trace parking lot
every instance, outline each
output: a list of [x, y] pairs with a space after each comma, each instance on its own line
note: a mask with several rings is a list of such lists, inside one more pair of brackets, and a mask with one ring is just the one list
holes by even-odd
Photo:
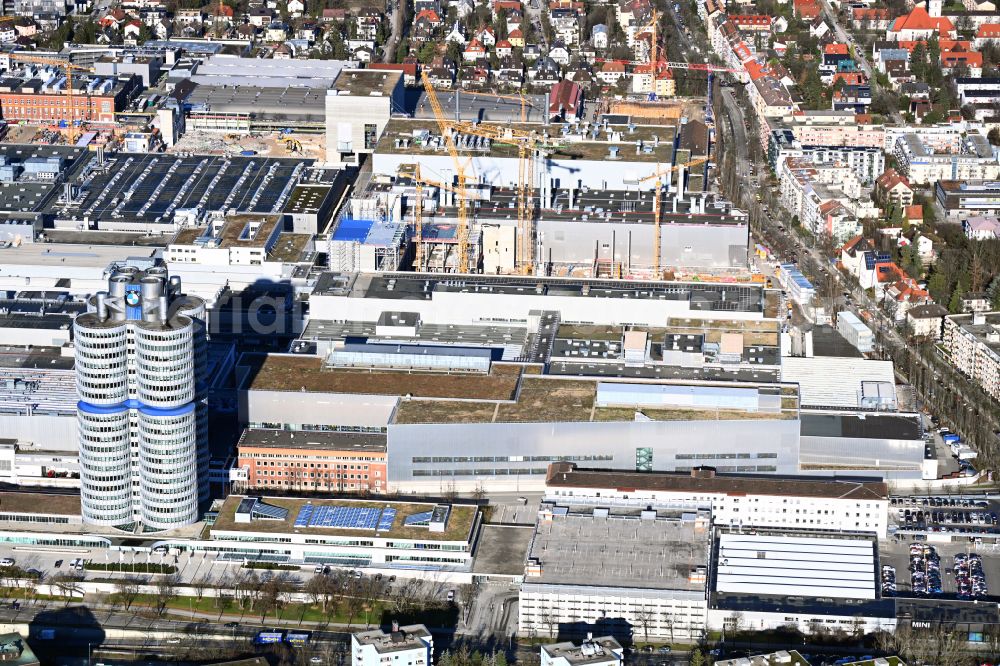
[[977, 539], [981, 542], [991, 543], [1000, 538], [1000, 503], [995, 498], [956, 496], [916, 497], [898, 497], [890, 499], [889, 518], [890, 533], [896, 532], [899, 539], [911, 539], [917, 536], [925, 536], [933, 540], [964, 539]]
[[[980, 579], [979, 575], [971, 576], [968, 570], [971, 555], [978, 555], [981, 563], [981, 577], [985, 583], [985, 590], [977, 587], [978, 599], [995, 598], [1000, 587], [1000, 552], [995, 544], [979, 545], [968, 543], [938, 543], [927, 541], [880, 542], [880, 568], [890, 566], [895, 572], [895, 596], [905, 597], [914, 596], [951, 599], [972, 599], [972, 578]], [[955, 572], [956, 564], [959, 568], [959, 577], [967, 581], [968, 594], [961, 596]], [[939, 586], [935, 582], [935, 568], [939, 579]], [[914, 569], [919, 575], [915, 576], [910, 564], [915, 564]], [[917, 590], [912, 586], [917, 580]], [[961, 558], [956, 563], [956, 554]]]

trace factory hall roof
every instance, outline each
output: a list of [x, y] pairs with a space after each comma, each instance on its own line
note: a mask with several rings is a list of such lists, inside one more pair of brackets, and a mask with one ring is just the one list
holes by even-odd
[[60, 515], [79, 516], [81, 511], [79, 494], [67, 493], [0, 492], [0, 514], [18, 513], [27, 514]]
[[[506, 123], [513, 128], [537, 135], [548, 147], [547, 152], [551, 160], [567, 160], [618, 161], [624, 164], [641, 162], [649, 165], [649, 173], [653, 172], [658, 164], [670, 164], [673, 160], [673, 138], [677, 130], [676, 125], [629, 125], [626, 118], [621, 124], [594, 125], [588, 130], [572, 125], [531, 122], [521, 123], [506, 118]], [[432, 119], [391, 118], [376, 147], [375, 153], [417, 155], [437, 154], [448, 156], [437, 123]], [[509, 142], [488, 141], [460, 133], [456, 140], [459, 153], [473, 156], [518, 159], [518, 147]]]
[[192, 114], [230, 114], [252, 116], [256, 118], [285, 118], [320, 122], [324, 120], [326, 90], [321, 88], [291, 87], [261, 87], [254, 84], [252, 79], [248, 79], [246, 84], [230, 85], [203, 83], [198, 83], [185, 101], [190, 104]]
[[620, 281], [595, 279], [564, 279], [560, 278], [474, 275], [450, 276], [417, 275], [410, 273], [380, 273], [344, 274], [326, 271], [318, 279], [313, 293], [319, 295], [400, 300], [416, 299], [425, 300], [430, 293], [459, 293], [592, 298], [655, 299], [697, 302], [704, 305], [701, 310], [722, 310], [736, 312], [762, 312], [764, 289], [758, 285], [746, 285], [701, 283]]
[[374, 372], [328, 368], [321, 358], [272, 354], [263, 359], [250, 381], [250, 390], [298, 391], [426, 397], [431, 398], [456, 398], [490, 400], [512, 400], [518, 379], [519, 368], [513, 367], [495, 368], [489, 375], [468, 374], [460, 375], [430, 373], [412, 374], [392, 371]]
[[[706, 530], [697, 531], [693, 520], [683, 520], [680, 511], [656, 511], [654, 516], [640, 517], [640, 512], [624, 509], [603, 510], [599, 507], [574, 507], [552, 507], [553, 516], [537, 524], [528, 555], [529, 566], [525, 579], [525, 586], [577, 586], [679, 591], [703, 596], [706, 583], [704, 573], [710, 551]], [[540, 564], [540, 572], [532, 575], [529, 568], [533, 559]]]
[[253, 428], [244, 431], [238, 444], [239, 449], [309, 449], [347, 451], [361, 453], [368, 452], [385, 453], [387, 444], [387, 435], [380, 433], [329, 432], [319, 431], [306, 431], [292, 432], [283, 430], [261, 429]]
[[580, 469], [574, 463], [559, 462], [550, 464], [545, 485], [550, 488], [572, 487], [577, 488], [608, 488], [652, 491], [739, 495], [762, 495], [867, 500], [882, 500], [888, 498], [888, 486], [884, 483], [818, 478], [784, 478], [772, 476], [720, 476], [709, 470], [693, 470], [690, 474], [676, 473], [642, 473], [595, 469]]

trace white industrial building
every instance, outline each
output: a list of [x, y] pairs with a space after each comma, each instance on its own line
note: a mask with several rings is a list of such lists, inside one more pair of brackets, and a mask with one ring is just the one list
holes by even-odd
[[351, 634], [351, 662], [353, 666], [431, 666], [433, 662], [433, 637], [424, 625], [399, 626], [395, 624], [389, 632], [379, 629], [359, 632]]
[[837, 320], [837, 329], [851, 345], [858, 349], [859, 352], [865, 353], [873, 351], [875, 346], [874, 334], [855, 314], [847, 310], [844, 310], [836, 314]]
[[843, 531], [873, 533], [885, 539], [888, 529], [888, 488], [880, 481], [857, 481], [846, 479], [718, 475], [710, 468], [692, 470], [690, 474], [640, 473], [601, 469], [580, 469], [574, 463], [552, 463], [546, 479], [546, 499], [563, 504], [614, 503], [682, 508], [687, 510], [710, 509], [713, 525], [749, 528], [757, 527]]
[[373, 153], [392, 114], [403, 112], [405, 107], [402, 71], [343, 69], [326, 95], [325, 105], [327, 162], [335, 166], [358, 166], [361, 155]]
[[420, 568], [438, 572], [471, 570], [474, 546], [480, 523], [480, 515], [476, 506], [351, 500], [312, 500], [284, 497], [248, 497], [230, 494], [218, 508], [218, 519], [209, 529], [209, 538], [192, 543], [181, 540], [171, 541], [185, 547], [217, 553], [220, 558], [236, 561], [253, 560], [359, 567], [393, 568]]
[[844, 532], [836, 535], [792, 530], [756, 530], [751, 533], [734, 530], [718, 530], [713, 541], [712, 565], [714, 573], [707, 618], [708, 631], [767, 631], [791, 626], [806, 634], [837, 629], [849, 634], [856, 632], [892, 631], [896, 623], [896, 611], [894, 601], [881, 596], [877, 543], [871, 535]]
[[823, 356], [793, 357], [781, 358], [781, 374], [783, 382], [799, 385], [801, 405], [803, 409], [815, 408], [828, 409], [833, 408], [884, 411], [894, 411], [898, 408], [895, 390], [895, 378], [892, 361], [872, 360], [860, 358]]
[[875, 543], [869, 539], [843, 539], [790, 536], [786, 534], [747, 534], [726, 532], [719, 535], [716, 575], [716, 591], [726, 593], [827, 597], [838, 599], [876, 599], [878, 582], [875, 567]]
[[708, 547], [707, 516], [691, 512], [647, 510], [639, 513], [627, 508], [600, 506], [566, 506], [543, 504], [531, 543], [518, 603], [518, 633], [523, 636], [544, 637], [589, 632], [595, 627], [616, 635], [641, 635], [660, 640], [693, 642], [704, 636]]
[[621, 281], [479, 276], [425, 276], [408, 273], [359, 274], [351, 275], [324, 273], [318, 280], [310, 299], [310, 313], [313, 320], [376, 322], [383, 312], [404, 310], [417, 313], [422, 322], [459, 325], [492, 322], [537, 322], [538, 312], [558, 311], [563, 321], [654, 326], [662, 326], [668, 317], [735, 320], [763, 320], [764, 290], [761, 286], [722, 284], [670, 283], [654, 286], [644, 283], [640, 286]]

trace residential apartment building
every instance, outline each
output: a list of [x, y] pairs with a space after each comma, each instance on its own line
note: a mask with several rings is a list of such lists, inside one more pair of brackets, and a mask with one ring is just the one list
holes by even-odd
[[881, 149], [869, 147], [829, 146], [816, 146], [806, 145], [796, 139], [792, 131], [788, 129], [776, 129], [768, 134], [767, 157], [770, 167], [777, 173], [782, 161], [791, 158], [803, 158], [816, 164], [828, 164], [835, 163], [848, 166], [861, 184], [872, 184], [884, 170], [885, 156]]
[[938, 180], [935, 186], [935, 198], [945, 211], [949, 219], [961, 219], [973, 216], [984, 216], [1000, 214], [1000, 184], [992, 180], [948, 180]]
[[910, 184], [924, 185], [944, 180], [967, 180], [994, 179], [1000, 177], [1000, 167], [995, 150], [984, 135], [972, 132], [964, 138], [959, 152], [950, 153], [940, 153], [933, 150], [925, 144], [919, 134], [911, 133], [898, 138], [893, 153], [896, 159], [899, 172], [908, 179]]
[[[778, 172], [781, 203], [786, 209], [799, 218], [800, 222], [814, 234], [820, 237], [828, 234], [839, 244], [856, 235], [860, 224], [850, 209], [862, 194], [862, 188], [853, 170], [848, 166], [836, 163], [815, 165], [805, 158], [789, 158], [781, 163]], [[844, 210], [837, 212], [838, 206]]]
[[913, 191], [906, 179], [895, 170], [890, 168], [885, 171], [876, 181], [876, 199], [883, 205], [904, 208], [913, 204]]
[[237, 463], [231, 474], [248, 489], [279, 490], [304, 490], [338, 492], [383, 493], [386, 489], [386, 436], [382, 433], [291, 430], [251, 428], [244, 431], [237, 446]]
[[394, 624], [390, 632], [379, 629], [355, 633], [351, 637], [351, 666], [384, 666], [388, 663], [392, 666], [431, 666], [433, 662], [433, 637], [424, 625], [401, 626]]
[[952, 365], [962, 373], [976, 381], [990, 397], [1000, 401], [1000, 312], [978, 312], [970, 314], [951, 315], [945, 318], [944, 325], [943, 343]]
[[942, 335], [942, 329], [944, 318], [948, 316], [948, 311], [941, 305], [931, 303], [910, 308], [906, 314], [906, 319], [914, 337], [924, 337], [935, 340], [940, 340]]
[[857, 115], [849, 111], [831, 111], [808, 111], [782, 118], [779, 129], [790, 129], [796, 140], [804, 145], [884, 148], [886, 131], [885, 126], [857, 122]]
[[540, 666], [622, 666], [624, 662], [624, 650], [618, 641], [612, 636], [606, 636], [593, 638], [588, 634], [587, 638], [578, 645], [568, 641], [540, 646]]

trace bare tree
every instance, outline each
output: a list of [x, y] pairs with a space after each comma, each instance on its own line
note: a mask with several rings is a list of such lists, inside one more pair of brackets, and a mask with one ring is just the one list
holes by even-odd
[[463, 586], [459, 589], [459, 595], [465, 622], [468, 622], [469, 615], [472, 607], [480, 591], [479, 585], [475, 583]]
[[667, 631], [669, 635], [671, 644], [675, 639], [674, 630], [675, 632], [675, 618], [672, 609], [668, 608], [661, 613], [661, 623]]
[[263, 621], [267, 614], [272, 611], [277, 611], [283, 606], [284, 596], [287, 592], [289, 588], [287, 578], [283, 576], [274, 576], [263, 583], [260, 589], [258, 604], [258, 609], [261, 614], [261, 621]]
[[315, 606], [319, 606], [325, 616], [326, 614], [326, 609], [330, 602], [330, 597], [332, 582], [329, 577], [322, 574], [316, 574], [306, 582], [305, 592], [309, 595], [309, 599]]
[[539, 623], [546, 627], [549, 633], [550, 639], [554, 637], [554, 630], [558, 625], [558, 618], [550, 610], [546, 610], [542, 612], [538, 616]]
[[164, 575], [157, 580], [156, 587], [156, 612], [158, 616], [162, 616], [170, 602], [174, 600], [177, 596], [177, 588], [180, 582], [180, 577], [176, 574]]
[[[203, 600], [206, 590], [213, 585], [209, 574], [203, 574], [190, 582], [189, 584], [194, 590], [196, 598], [199, 602]], [[220, 584], [220, 590], [222, 587]]]
[[129, 610], [139, 595], [141, 587], [144, 582], [142, 578], [135, 576], [127, 576], [115, 581], [115, 592], [121, 602], [124, 606], [125, 610]]
[[80, 587], [81, 577], [71, 572], [59, 572], [50, 578], [50, 584], [58, 589], [62, 596], [68, 596], [72, 597], [78, 594], [82, 595], [82, 591]]
[[741, 612], [735, 611], [728, 617], [724, 621], [724, 627], [728, 628], [734, 638], [740, 635], [745, 627], [745, 620], [744, 616]]
[[348, 615], [348, 629], [357, 616], [365, 606], [365, 598], [362, 596], [363, 592], [359, 587], [357, 583], [352, 583], [347, 590], [345, 599], [346, 603], [346, 608]]
[[633, 612], [634, 619], [637, 624], [642, 627], [646, 642], [649, 642], [649, 629], [655, 617], [655, 613], [649, 608], [645, 606], [638, 606]]

